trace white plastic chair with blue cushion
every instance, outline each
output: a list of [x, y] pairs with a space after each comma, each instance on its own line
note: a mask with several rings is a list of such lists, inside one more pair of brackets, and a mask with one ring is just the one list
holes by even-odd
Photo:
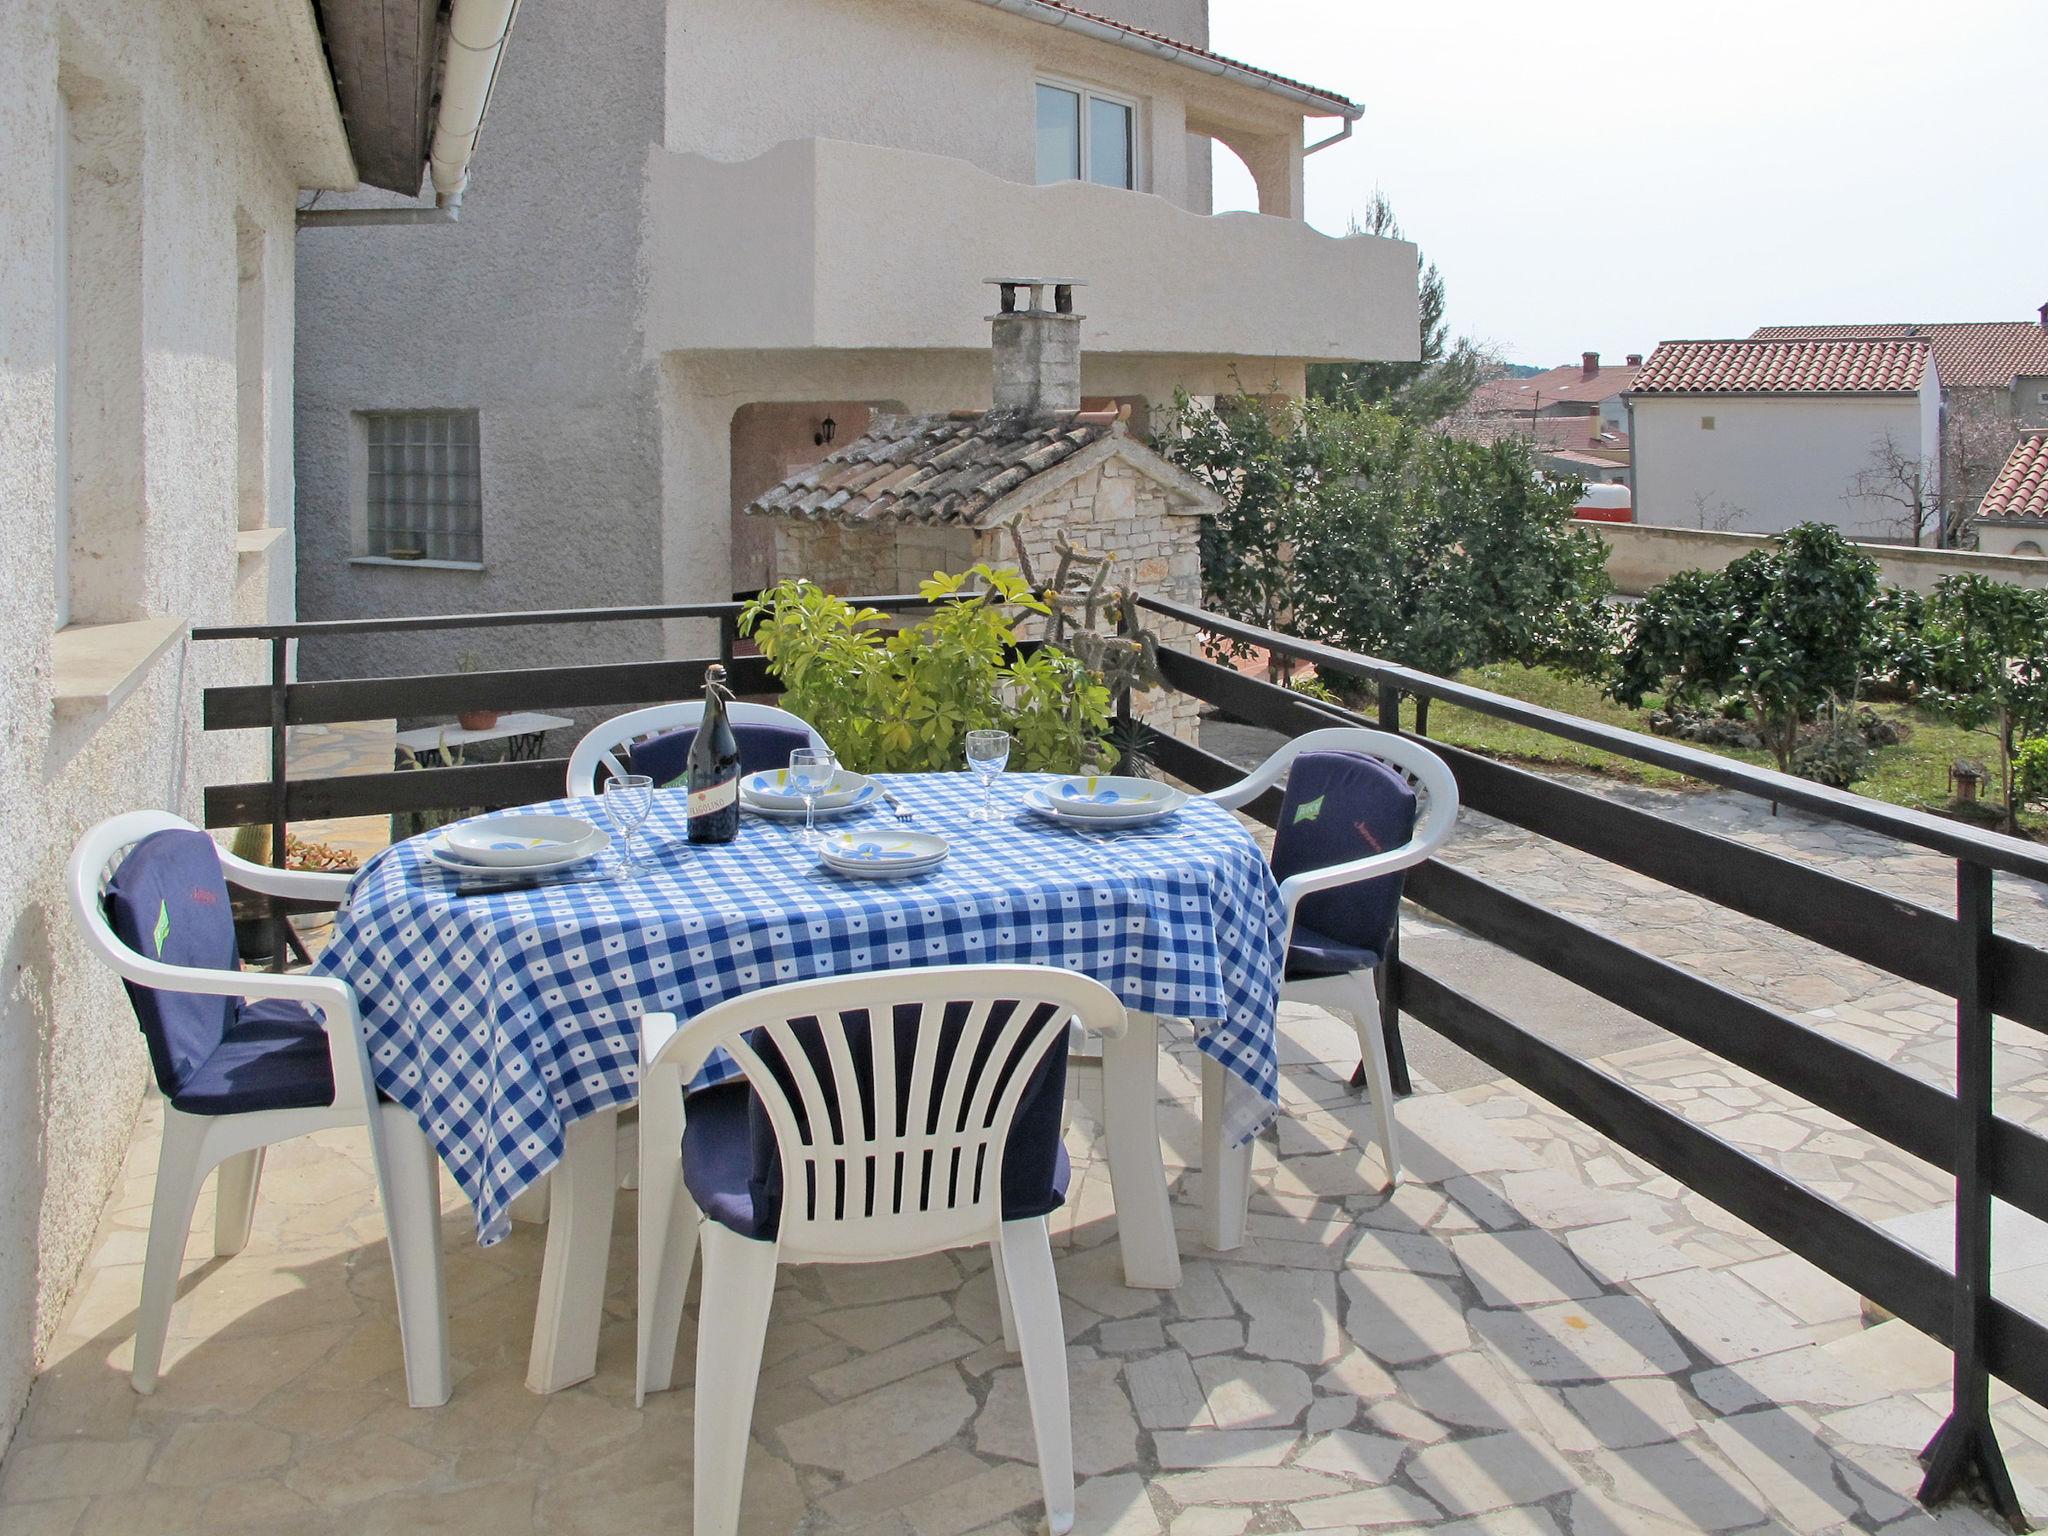
[[[645, 773], [660, 787], [684, 776], [690, 746], [703, 713], [702, 700], [648, 707], [612, 718], [587, 733], [572, 752], [567, 771], [567, 795], [588, 796], [598, 792], [597, 770], [602, 765], [610, 775]], [[791, 752], [806, 747], [823, 749], [827, 745], [817, 731], [796, 714], [771, 706], [735, 700], [727, 712], [738, 744], [743, 772], [750, 774], [788, 767]]]
[[[1205, 797], [1228, 808], [1240, 808], [1270, 788], [1285, 784], [1272, 859], [1289, 925], [1283, 1000], [1313, 1003], [1352, 1021], [1372, 1098], [1387, 1184], [1398, 1182], [1400, 1163], [1389, 1059], [1373, 984], [1398, 918], [1403, 871], [1425, 861], [1451, 835], [1459, 807], [1456, 780], [1442, 758], [1412, 738], [1359, 727], [1334, 727], [1311, 731], [1288, 742], [1246, 779]], [[1222, 1214], [1219, 1247], [1241, 1243], [1243, 1194], [1233, 1189], [1214, 1192], [1210, 1211]], [[1230, 1160], [1217, 1157], [1218, 1178]]]
[[[737, 1529], [751, 1420], [778, 1262], [849, 1263], [893, 1260], [985, 1243], [990, 1246], [1006, 1341], [1021, 1353], [1050, 1528], [1070, 1530], [1075, 1509], [1065, 1344], [1047, 1218], [1064, 1201], [1069, 1167], [1061, 1140], [1069, 1020], [1100, 1036], [1119, 1037], [1128, 1023], [1121, 1003], [1099, 982], [1067, 971], [1025, 966], [958, 966], [900, 970], [782, 985], [725, 1002], [678, 1029], [673, 1015], [647, 1015], [642, 1031], [637, 1401], [668, 1386], [695, 1248], [703, 1246], [694, 1407], [694, 1530], [698, 1536], [728, 1536]], [[743, 1078], [684, 1096], [684, 1088], [715, 1048], [736, 1060]]]
[[439, 1248], [438, 1160], [411, 1112], [376, 1097], [353, 992], [337, 979], [239, 970], [228, 883], [277, 897], [339, 903], [349, 876], [273, 869], [224, 853], [208, 835], [168, 812], [140, 811], [108, 819], [82, 837], [68, 865], [68, 889], [87, 946], [124, 979], [164, 1100], [164, 1126], [137, 1321], [131, 1382], [143, 1394], [155, 1388], [197, 1197], [207, 1174], [218, 1166], [214, 1250], [220, 1257], [240, 1252], [249, 1237], [265, 1149], [275, 1143], [335, 1126], [366, 1126], [386, 1218], [410, 1402], [420, 1408], [445, 1403], [451, 1392]]

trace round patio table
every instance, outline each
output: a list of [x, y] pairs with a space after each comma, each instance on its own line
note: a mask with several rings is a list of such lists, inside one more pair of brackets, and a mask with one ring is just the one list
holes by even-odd
[[[616, 1111], [636, 1098], [639, 1017], [648, 1012], [694, 1013], [765, 985], [903, 966], [985, 963], [1043, 964], [1078, 971], [1107, 984], [1133, 1013], [1131, 1032], [1104, 1047], [1105, 1130], [1128, 1281], [1170, 1287], [1180, 1272], [1155, 1121], [1160, 1017], [1192, 1020], [1205, 1062], [1205, 1153], [1245, 1143], [1277, 1106], [1275, 1014], [1284, 958], [1285, 912], [1262, 850], [1234, 814], [1199, 798], [1158, 824], [1116, 831], [1075, 831], [1023, 810], [1020, 796], [1042, 776], [1009, 774], [997, 782], [998, 822], [973, 820], [982, 788], [966, 773], [881, 777], [878, 781], [916, 812], [915, 829], [945, 835], [952, 851], [934, 872], [890, 881], [833, 874], [797, 841], [800, 825], [748, 815], [734, 844], [687, 844], [682, 793], [660, 791], [639, 840], [648, 869], [634, 879], [584, 870], [507, 891], [470, 888], [427, 858], [420, 839], [393, 846], [358, 873], [316, 969], [355, 987], [378, 1089], [413, 1112], [474, 1207], [478, 1241], [492, 1244], [508, 1231], [512, 1201], [552, 1172], [549, 1246], [530, 1383], [546, 1391], [591, 1374], [612, 1200]], [[606, 824], [600, 805], [587, 797], [531, 807]], [[894, 827], [886, 807], [827, 823], [840, 827]]]

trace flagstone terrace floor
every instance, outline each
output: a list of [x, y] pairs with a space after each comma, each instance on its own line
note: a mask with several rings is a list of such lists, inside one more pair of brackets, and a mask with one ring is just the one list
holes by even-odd
[[[1091, 1070], [1075, 1072], [1075, 1195], [1058, 1226], [1084, 1531], [1129, 1536], [1432, 1529], [1495, 1536], [1739, 1530], [1990, 1531], [1969, 1508], [1931, 1520], [1912, 1503], [1917, 1450], [1945, 1411], [1948, 1354], [1899, 1322], [1865, 1317], [1854, 1294], [1509, 1082], [1484, 1081], [1403, 1101], [1410, 1180], [1392, 1196], [1379, 1192], [1345, 1029], [1318, 1012], [1286, 1009], [1285, 1118], [1258, 1153], [1248, 1247], [1225, 1256], [1201, 1248], [1195, 1181], [1197, 1081], [1185, 1041], [1162, 1067], [1162, 1112], [1188, 1265], [1174, 1294], [1122, 1287]], [[688, 1529], [690, 1388], [631, 1406], [633, 1195], [622, 1194], [597, 1379], [546, 1399], [522, 1385], [543, 1233], [523, 1226], [496, 1249], [478, 1250], [452, 1190], [443, 1216], [457, 1388], [445, 1409], [405, 1407], [382, 1232], [360, 1137], [326, 1134], [272, 1154], [249, 1248], [231, 1261], [210, 1260], [205, 1198], [160, 1388], [138, 1398], [124, 1377], [152, 1181], [157, 1105], [150, 1101], [64, 1329], [0, 1473], [0, 1533], [115, 1531], [615, 1533]], [[748, 1481], [747, 1530], [952, 1535], [1037, 1529], [1036, 1480], [1019, 1368], [1003, 1351], [985, 1256], [969, 1253], [896, 1265], [785, 1270], [771, 1326]], [[1940, 1081], [1950, 1045], [1938, 999], [1746, 921], [1474, 815], [1451, 857]], [[1937, 1209], [1949, 1194], [1931, 1171], [1683, 1043], [1655, 1035], [1606, 1054], [1602, 1065], [1868, 1215], [1886, 1220]], [[1945, 868], [1857, 834], [1703, 795], [1653, 797], [1661, 810], [1939, 903]], [[2048, 1412], [2006, 1395], [1995, 1413], [2029, 1508], [2048, 1514]], [[2000, 1111], [2032, 1124], [2048, 1119], [2048, 1050], [2001, 1031]], [[2001, 926], [2039, 942], [2048, 928], [2042, 892], [2001, 882]], [[1448, 973], [1462, 958], [1459, 936], [1417, 920], [1411, 941], [1418, 963]]]

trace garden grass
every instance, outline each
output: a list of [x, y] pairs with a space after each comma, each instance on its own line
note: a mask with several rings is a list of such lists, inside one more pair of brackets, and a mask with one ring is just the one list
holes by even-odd
[[[1949, 801], [1949, 768], [1959, 759], [1975, 760], [1995, 777], [1985, 788], [1986, 797], [1996, 799], [1996, 744], [1989, 735], [1964, 730], [1906, 704], [1880, 703], [1871, 708], [1906, 727], [1906, 740], [1874, 752], [1869, 777], [1851, 786], [1855, 791], [1878, 800], [1922, 810], [1941, 811]], [[1488, 756], [1527, 765], [1591, 772], [1629, 782], [1668, 788], [1706, 787], [1698, 780], [1437, 700], [1430, 706], [1429, 737]], [[1596, 685], [1543, 669], [1503, 662], [1461, 672], [1460, 682], [1524, 702], [1647, 735], [1649, 706], [1631, 711], [1604, 694]], [[1764, 750], [1701, 746], [1703, 750], [1763, 767], [1774, 766], [1770, 754]], [[2037, 834], [2048, 830], [2048, 817], [2022, 816], [2022, 826]], [[1414, 727], [1414, 701], [1404, 701], [1403, 726]]]

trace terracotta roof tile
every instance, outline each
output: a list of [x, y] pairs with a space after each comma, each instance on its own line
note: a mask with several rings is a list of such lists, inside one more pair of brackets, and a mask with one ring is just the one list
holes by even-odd
[[2010, 388], [2016, 376], [2048, 376], [2048, 331], [2038, 321], [2001, 321], [1976, 323], [1878, 324], [1761, 327], [1754, 332], [1752, 340], [1909, 338], [1925, 339], [1931, 346], [1939, 380], [1945, 388]]
[[790, 476], [746, 507], [748, 515], [830, 520], [852, 524], [904, 522], [977, 526], [982, 516], [1011, 491], [1120, 429], [1116, 412], [1065, 413], [1049, 417], [993, 412], [875, 417], [867, 433]]
[[1519, 411], [1565, 403], [1591, 404], [1631, 389], [1641, 369], [1624, 365], [1602, 366], [1588, 378], [1580, 364], [1562, 366], [1525, 377], [1503, 377], [1487, 381], [1474, 392], [1472, 410], [1485, 414]]
[[1211, 51], [1203, 47], [1059, 0], [1034, 0], [1038, 7], [1048, 12], [1063, 13], [1112, 27], [1132, 37], [1164, 44], [1262, 78], [1275, 84], [1321, 98], [1329, 103], [1337, 114], [1355, 118], [1361, 115], [1361, 109], [1346, 96]]
[[1977, 514], [1979, 518], [2001, 518], [2048, 522], [2048, 430], [2034, 430], [2023, 434], [1980, 504]]
[[1918, 390], [1931, 354], [1926, 340], [1897, 338], [1831, 339], [1675, 341], [1660, 344], [1643, 367], [1634, 386], [1635, 395], [1734, 394], [1912, 394]]

